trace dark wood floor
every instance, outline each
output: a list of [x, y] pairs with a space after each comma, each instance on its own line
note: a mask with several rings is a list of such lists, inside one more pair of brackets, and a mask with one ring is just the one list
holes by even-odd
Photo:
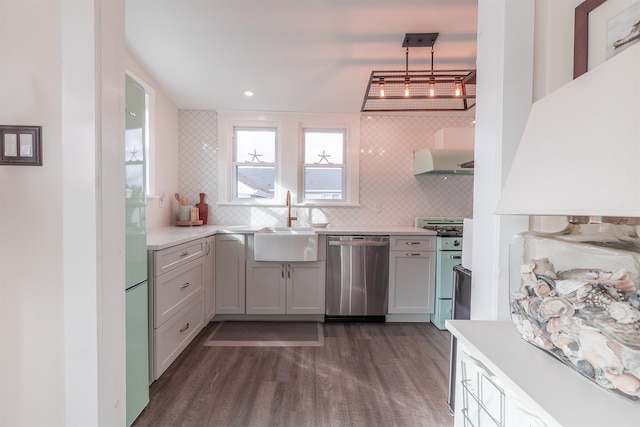
[[324, 323], [325, 343], [324, 347], [212, 347], [203, 345], [217, 323], [210, 323], [164, 374], [150, 387], [150, 403], [135, 423], [134, 427], [159, 426], [425, 426], [433, 427], [454, 425], [446, 403], [450, 334], [445, 331], [440, 331], [431, 324], [417, 323]]

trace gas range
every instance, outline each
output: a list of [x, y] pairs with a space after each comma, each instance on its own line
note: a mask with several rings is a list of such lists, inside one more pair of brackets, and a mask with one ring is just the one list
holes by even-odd
[[461, 238], [463, 230], [463, 218], [445, 218], [423, 217], [417, 217], [415, 221], [415, 227], [435, 231], [438, 237], [448, 237]]

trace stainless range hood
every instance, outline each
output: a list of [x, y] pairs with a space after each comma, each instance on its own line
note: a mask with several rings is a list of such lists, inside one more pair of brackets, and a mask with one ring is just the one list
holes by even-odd
[[457, 149], [439, 149], [423, 149], [415, 152], [414, 156], [413, 169], [414, 175], [435, 174], [444, 174], [469, 175], [473, 174], [473, 150]]

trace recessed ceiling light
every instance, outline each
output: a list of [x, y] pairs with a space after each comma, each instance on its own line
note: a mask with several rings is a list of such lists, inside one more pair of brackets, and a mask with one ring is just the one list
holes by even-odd
[[252, 97], [254, 94], [254, 92], [250, 90], [244, 90], [244, 95], [248, 97]]

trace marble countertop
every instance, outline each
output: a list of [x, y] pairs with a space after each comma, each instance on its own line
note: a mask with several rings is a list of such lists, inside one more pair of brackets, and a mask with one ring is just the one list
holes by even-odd
[[[231, 233], [252, 234], [265, 226], [237, 225], [201, 225], [203, 226], [181, 227], [171, 226], [167, 227], [155, 228], [147, 230], [147, 250], [160, 250], [196, 239], [224, 233], [227, 234]], [[317, 234], [330, 235], [350, 235], [354, 234], [363, 235], [414, 235], [435, 236], [436, 232], [413, 227], [381, 226], [330, 226], [323, 228], [312, 228]]]

